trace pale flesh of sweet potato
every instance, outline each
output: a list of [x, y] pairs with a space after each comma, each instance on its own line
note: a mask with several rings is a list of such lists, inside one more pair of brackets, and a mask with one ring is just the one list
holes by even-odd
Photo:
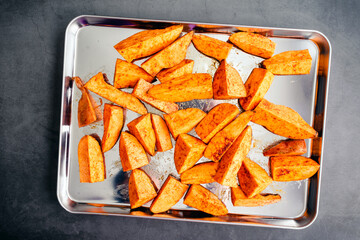
[[151, 89], [154, 85], [142, 79], [140, 79], [135, 86], [133, 90], [132, 95], [156, 108], [161, 111], [162, 111], [166, 113], [171, 113], [177, 111], [179, 107], [176, 103], [165, 101], [159, 100], [152, 97], [147, 94], [148, 90]]
[[114, 87], [117, 88], [123, 88], [134, 87], [139, 80], [143, 79], [148, 82], [152, 82], [154, 78], [150, 75], [144, 70], [138, 66], [132, 63], [118, 59], [117, 59], [115, 68], [114, 81]]
[[166, 68], [170, 68], [178, 64], [185, 59], [186, 55], [187, 49], [191, 41], [193, 35], [193, 31], [191, 31], [174, 42], [164, 49], [154, 55], [147, 60], [140, 66], [152, 76], [156, 76], [162, 69]]
[[248, 32], [239, 32], [231, 35], [229, 39], [232, 43], [244, 51], [253, 55], [259, 56], [263, 58], [270, 58], [274, 53], [276, 44], [268, 38], [259, 34], [252, 33]]
[[93, 137], [89, 135], [85, 135], [87, 136], [82, 137], [78, 145], [78, 158], [79, 166], [80, 182], [82, 183], [87, 182], [91, 183], [104, 181], [105, 177], [105, 166], [103, 156], [99, 142]]
[[169, 175], [167, 179], [162, 186], [156, 197], [152, 203], [151, 208], [150, 206], [150, 211], [154, 213], [159, 213], [167, 211], [179, 201], [188, 189], [188, 185], [182, 183], [173, 177]]
[[243, 160], [246, 156], [250, 150], [251, 146], [252, 134], [251, 126], [247, 126], [240, 135], [226, 152], [222, 158], [220, 165], [218, 169], [214, 178], [217, 182], [225, 186], [235, 187], [238, 185], [237, 181], [236, 176], [241, 166]]
[[183, 29], [183, 25], [175, 25], [164, 29], [148, 30], [137, 33], [123, 40], [114, 46], [114, 47], [128, 62], [132, 62], [133, 60], [149, 56], [163, 49], [173, 42], [181, 33]]
[[238, 173], [238, 179], [242, 190], [246, 195], [249, 198], [251, 198], [258, 194], [266, 188], [272, 181], [272, 180], [268, 175], [264, 169], [256, 163], [247, 158], [244, 158], [240, 169]]
[[157, 196], [157, 194], [154, 186], [151, 179], [150, 178], [143, 170], [139, 169], [134, 169], [131, 173], [129, 180], [129, 197], [131, 209], [137, 208], [148, 202]]
[[254, 68], [252, 72], [246, 82], [245, 85], [247, 96], [239, 99], [239, 102], [241, 106], [244, 110], [253, 110], [261, 101], [269, 89], [273, 81], [274, 77], [274, 76], [271, 72], [261, 68]]
[[114, 105], [109, 104], [105, 104], [104, 107], [104, 115], [103, 113], [104, 119], [103, 118], [104, 126], [104, 132], [101, 143], [102, 151], [105, 152], [111, 149], [116, 143], [119, 138], [120, 133], [124, 123], [123, 110], [121, 107]]
[[123, 107], [138, 113], [141, 114], [146, 114], [147, 110], [143, 104], [134, 96], [130, 94], [117, 89], [111, 85], [107, 84], [105, 81], [103, 73], [99, 72], [86, 83], [84, 87], [93, 92]]
[[152, 157], [155, 153], [155, 149], [156, 139], [154, 130], [152, 125], [151, 118], [151, 114], [149, 113], [147, 114], [135, 119], [129, 123], [127, 124], [128, 130], [129, 128], [130, 133], [134, 135], [142, 145], [147, 153], [149, 153]]
[[301, 139], [302, 140], [286, 140], [282, 141], [276, 145], [266, 149], [263, 152], [264, 156], [273, 156], [292, 155], [300, 155], [305, 154], [307, 150], [305, 140]]
[[236, 139], [241, 133], [252, 118], [254, 113], [250, 111], [247, 111], [242, 113], [234, 120], [222, 130], [215, 135], [210, 141], [204, 153], [205, 157], [213, 161], [218, 162]]
[[170, 80], [164, 83], [156, 85], [148, 91], [148, 95], [156, 99], [172, 102], [179, 102], [190, 101], [196, 99], [209, 99], [213, 98], [212, 78], [210, 74], [204, 73], [197, 73], [195, 74], [187, 74]]
[[196, 163], [203, 155], [204, 149], [205, 151], [206, 145], [202, 141], [194, 137], [187, 134], [180, 134], [176, 142], [175, 149], [174, 158], [175, 166], [179, 174], [180, 174], [189, 169], [193, 167]]
[[157, 79], [162, 83], [169, 81], [171, 79], [176, 78], [182, 76], [186, 74], [191, 74], [193, 70], [194, 65], [194, 61], [189, 59], [184, 59], [183, 61], [173, 67], [163, 70], [156, 75]]
[[204, 35], [194, 35], [192, 39], [192, 41], [197, 50], [208, 56], [212, 57], [218, 60], [219, 61], [226, 59], [232, 47], [232, 44], [223, 41]]
[[214, 177], [218, 168], [219, 164], [219, 162], [204, 162], [206, 163], [202, 163], [198, 164], [182, 173], [180, 177], [181, 178], [181, 182], [185, 184], [203, 184], [215, 182], [215, 181]]
[[265, 99], [263, 99], [255, 109], [255, 114], [251, 121], [255, 123], [259, 124], [263, 126], [270, 131], [278, 135], [293, 139], [303, 139], [312, 138], [316, 137], [318, 133], [308, 124], [306, 122], [297, 112], [290, 108], [285, 106], [273, 104]]
[[155, 133], [156, 141], [156, 148], [158, 152], [164, 152], [169, 150], [172, 149], [172, 144], [170, 134], [167, 126], [164, 120], [159, 115], [151, 114], [151, 119], [153, 128]]
[[124, 172], [138, 168], [139, 168], [148, 164], [149, 162], [146, 153], [144, 149], [140, 143], [134, 136], [127, 132], [122, 132], [120, 138], [119, 151], [122, 167]]
[[244, 193], [239, 186], [237, 186], [231, 188], [231, 198], [233, 205], [234, 206], [251, 207], [255, 207], [267, 205], [279, 202], [281, 200], [281, 196], [277, 194], [258, 194], [251, 198], [248, 198]]
[[276, 75], [290, 75], [309, 74], [311, 70], [312, 60], [311, 56], [307, 48], [306, 50], [290, 51], [283, 52], [274, 56], [262, 62], [263, 66], [271, 72]]
[[214, 194], [205, 188], [200, 185], [191, 185], [190, 189], [189, 190], [184, 199], [184, 204], [197, 209], [204, 212], [217, 216], [227, 215], [228, 211], [224, 203]]
[[215, 134], [217, 133], [230, 123], [240, 112], [237, 106], [227, 103], [223, 103], [214, 107], [196, 127], [195, 130], [197, 134], [203, 141], [203, 142], [208, 143]]
[[237, 71], [224, 60], [223, 60], [214, 75], [213, 88], [214, 99], [234, 99], [248, 96], [244, 85], [240, 75]]
[[312, 177], [317, 172], [319, 168], [319, 164], [312, 159], [300, 156], [280, 156], [276, 157], [270, 157], [270, 167], [271, 175], [274, 181], [294, 181], [306, 179]]
[[164, 114], [163, 116], [169, 129], [171, 133], [175, 140], [177, 138], [179, 134], [183, 133], [187, 133], [193, 129], [206, 115], [206, 113], [199, 109], [195, 108], [189, 108], [168, 114]]

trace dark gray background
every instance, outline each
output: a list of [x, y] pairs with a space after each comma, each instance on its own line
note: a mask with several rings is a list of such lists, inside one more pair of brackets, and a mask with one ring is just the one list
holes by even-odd
[[[359, 174], [360, 169], [358, 153], [360, 142], [358, 135], [360, 131], [360, 72], [359, 68], [360, 36], [358, 28], [360, 24], [360, 1], [306, 1], [220, 1], [193, 0], [183, 1], [178, 0], [172, 1], [158, 0], [154, 1], [120, 0], [104, 1], [52, 1], [0, 1], [0, 176], [0, 238], [62, 239], [210, 239], [360, 239], [360, 192], [357, 187], [360, 180]], [[328, 107], [327, 129], [324, 156], [320, 208], [320, 213], [315, 223], [305, 230], [288, 230], [167, 221], [117, 217], [78, 215], [67, 213], [59, 204], [56, 197], [56, 184], [63, 50], [65, 29], [70, 20], [83, 14], [173, 20], [177, 20], [310, 29], [321, 31], [329, 38], [333, 48]]]

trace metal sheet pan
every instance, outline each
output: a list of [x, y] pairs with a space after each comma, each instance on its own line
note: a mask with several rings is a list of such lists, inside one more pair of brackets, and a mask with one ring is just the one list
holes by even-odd
[[[66, 30], [62, 98], [57, 195], [60, 203], [66, 210], [73, 213], [136, 216], [161, 219], [243, 225], [300, 229], [309, 226], [315, 219], [318, 213], [320, 192], [320, 182], [323, 162], [322, 153], [325, 130], [327, 93], [329, 82], [331, 47], [329, 42], [323, 34], [318, 31], [233, 25], [135, 19], [94, 16], [79, 16], [70, 22]], [[173, 24], [184, 24], [184, 33], [192, 30], [227, 42], [230, 34], [244, 29], [254, 31], [269, 37], [277, 44], [275, 54], [290, 50], [309, 49], [313, 60], [310, 75], [276, 76], [265, 98], [275, 103], [288, 106], [294, 109], [311, 125], [319, 132], [319, 138], [307, 141], [307, 156], [319, 162], [321, 167], [318, 173], [308, 180], [283, 183], [274, 181], [264, 192], [281, 194], [282, 200], [278, 203], [261, 207], [232, 207], [229, 188], [215, 183], [203, 185], [224, 201], [230, 213], [223, 217], [215, 217], [202, 213], [183, 204], [182, 200], [166, 213], [152, 215], [148, 208], [150, 203], [134, 211], [130, 211], [127, 186], [129, 173], [122, 171], [117, 142], [112, 150], [105, 153], [107, 179], [102, 183], [80, 183], [77, 156], [77, 145], [81, 137], [87, 134], [97, 134], [101, 137], [103, 133], [102, 121], [79, 129], [77, 123], [77, 104], [82, 94], [72, 82], [71, 77], [78, 76], [87, 81], [100, 70], [105, 73], [112, 82], [117, 57], [122, 58], [113, 47], [118, 42], [141, 30], [163, 28]], [[151, 163], [143, 168], [151, 177], [159, 189], [168, 175], [179, 176], [174, 166], [173, 149], [164, 153], [158, 153], [150, 159]], [[256, 124], [250, 123], [253, 129], [253, 137], [252, 148], [248, 156], [269, 172], [268, 159], [262, 155], [263, 149], [269, 145], [284, 138], [273, 134]], [[253, 68], [258, 66], [263, 59], [245, 53], [234, 46], [227, 59], [230, 64], [238, 70], [244, 82]], [[191, 44], [187, 52], [187, 58], [195, 61], [194, 72], [215, 74], [219, 62], [200, 53]], [[207, 112], [214, 106], [223, 102], [229, 102], [238, 106], [237, 100], [222, 101], [218, 100], [196, 100], [179, 104], [180, 108], [197, 107]], [[126, 119], [123, 131], [127, 130], [126, 124], [140, 115], [126, 109]], [[162, 115], [159, 111], [146, 104], [148, 111]], [[109, 102], [96, 95], [92, 95], [98, 101]], [[145, 60], [134, 61], [139, 65]], [[196, 136], [195, 130], [189, 133]], [[124, 91], [132, 92], [132, 88]], [[199, 162], [207, 160], [203, 157]]]

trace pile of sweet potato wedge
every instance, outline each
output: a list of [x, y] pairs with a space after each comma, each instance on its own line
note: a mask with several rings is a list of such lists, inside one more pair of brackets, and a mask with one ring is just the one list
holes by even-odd
[[[79, 77], [73, 77], [82, 94], [78, 107], [78, 126], [83, 127], [102, 120], [104, 132], [101, 141], [90, 135], [85, 135], [78, 144], [78, 155], [80, 182], [100, 182], [106, 180], [106, 170], [104, 162], [104, 152], [111, 150], [119, 139], [119, 155], [123, 171], [131, 171], [129, 182], [129, 196], [131, 209], [137, 208], [152, 200], [150, 211], [154, 213], [165, 212], [183, 198], [183, 203], [206, 213], [218, 216], [228, 214], [227, 206], [213, 193], [200, 184], [216, 182], [231, 189], [231, 199], [234, 206], [254, 207], [275, 203], [281, 200], [281, 195], [261, 193], [274, 181], [295, 181], [312, 177], [319, 170], [319, 163], [309, 158], [300, 156], [306, 153], [305, 139], [317, 137], [317, 132], [295, 111], [285, 106], [273, 104], [264, 98], [276, 75], [307, 74], [311, 72], [312, 60], [308, 50], [284, 52], [273, 56], [276, 45], [273, 41], [263, 35], [242, 31], [231, 34], [226, 42], [192, 31], [183, 34], [183, 25], [176, 25], [161, 29], [141, 31], [117, 43], [114, 47], [123, 58], [116, 61], [112, 86], [104, 73], [99, 72], [84, 84]], [[263, 126], [269, 131], [289, 139], [267, 148], [263, 151], [264, 156], [269, 156], [270, 175], [254, 160], [247, 157], [252, 145], [252, 130], [249, 121]], [[149, 175], [141, 168], [149, 163], [148, 155], [153, 156], [158, 152], [164, 152], [174, 148], [174, 164], [180, 178], [169, 175], [158, 191]], [[264, 58], [261, 68], [254, 68], [244, 84], [239, 72], [226, 60], [233, 46], [247, 53]], [[207, 73], [193, 73], [194, 61], [186, 58], [187, 49], [191, 43], [203, 54], [217, 60], [220, 64], [214, 76]], [[198, 99], [238, 99], [239, 104], [220, 103], [207, 112], [197, 108], [179, 109], [179, 102], [191, 101]], [[124, 109], [136, 112], [141, 115], [127, 124], [128, 131], [122, 131], [125, 120]], [[89, 91], [114, 103], [104, 105], [102, 113]], [[164, 113], [159, 115], [148, 112], [147, 104]], [[135, 64], [137, 60], [148, 57], [140, 66]], [[207, 162], [197, 163], [201, 157], [208, 158]], [[125, 92], [121, 88], [133, 88], [132, 93]], [[197, 134], [188, 134], [193, 128]], [[176, 141], [174, 147], [171, 138]]]

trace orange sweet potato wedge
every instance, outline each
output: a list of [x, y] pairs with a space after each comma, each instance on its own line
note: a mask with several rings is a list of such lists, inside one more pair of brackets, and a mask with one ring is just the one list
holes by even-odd
[[183, 25], [175, 25], [164, 29], [148, 30], [137, 33], [123, 40], [114, 46], [114, 47], [128, 62], [132, 62], [133, 60], [149, 56], [163, 49], [173, 42], [181, 33], [183, 29]]
[[190, 132], [206, 115], [206, 113], [199, 109], [195, 108], [189, 108], [168, 114], [164, 114], [163, 116], [168, 127], [171, 133], [175, 140], [177, 138], [179, 134], [186, 133]]
[[129, 128], [130, 133], [134, 135], [142, 145], [147, 153], [149, 153], [152, 157], [155, 153], [155, 149], [156, 139], [154, 130], [152, 124], [151, 118], [151, 114], [149, 113], [147, 114], [135, 119], [129, 123], [127, 124], [128, 130]]
[[150, 206], [150, 211], [154, 213], [159, 213], [167, 211], [179, 201], [188, 189], [188, 185], [182, 183], [173, 177], [169, 175], [167, 179], [162, 186], [156, 197], [152, 203], [151, 208]]
[[194, 137], [187, 134], [180, 134], [176, 142], [175, 149], [174, 158], [175, 166], [179, 174], [180, 174], [189, 169], [193, 167], [196, 163], [203, 155], [204, 149], [205, 151], [206, 145], [202, 141]]
[[119, 138], [120, 133], [124, 123], [124, 117], [123, 110], [121, 107], [114, 105], [109, 104], [105, 104], [104, 107], [104, 115], [103, 113], [104, 119], [103, 118], [104, 126], [104, 132], [101, 144], [102, 149], [103, 153], [111, 149], [116, 143]]
[[132, 95], [156, 108], [161, 111], [162, 111], [166, 113], [170, 113], [174, 112], [178, 110], [178, 106], [176, 103], [159, 100], [152, 97], [147, 94], [147, 93], [154, 85], [142, 79], [140, 79], [135, 86], [133, 90]]
[[104, 181], [105, 177], [105, 166], [102, 152], [98, 141], [93, 137], [89, 135], [85, 135], [87, 136], [82, 137], [78, 145], [78, 160], [79, 164], [80, 182], [85, 184], [86, 182], [91, 183]]
[[255, 113], [251, 112], [252, 111], [247, 111], [242, 113], [234, 120], [222, 130], [215, 135], [210, 141], [204, 153], [205, 157], [213, 161], [218, 162], [233, 143], [245, 128]]
[[244, 158], [240, 169], [238, 173], [238, 178], [240, 185], [241, 189], [245, 194], [248, 198], [251, 198], [258, 194], [266, 188], [272, 181], [272, 180], [268, 175], [264, 169], [256, 163], [247, 158]]
[[273, 81], [274, 77], [274, 76], [271, 72], [261, 68], [254, 68], [252, 72], [246, 82], [245, 85], [247, 96], [239, 99], [239, 103], [244, 110], [253, 110], [261, 101], [269, 89]]
[[226, 59], [232, 47], [232, 44], [223, 41], [204, 35], [194, 35], [192, 39], [192, 41], [195, 47], [201, 52], [206, 55], [216, 59], [219, 61]]
[[131, 173], [129, 180], [129, 197], [131, 209], [137, 208], [148, 202], [157, 196], [157, 194], [154, 186], [151, 179], [150, 178], [143, 170], [139, 169], [134, 169]]
[[214, 99], [233, 99], [248, 96], [244, 85], [240, 75], [233, 67], [227, 64], [226, 60], [223, 60], [215, 73], [214, 77], [213, 86]]
[[253, 55], [259, 56], [263, 58], [270, 58], [274, 53], [276, 44], [268, 38], [264, 36], [258, 34], [247, 32], [239, 32], [231, 35], [229, 39], [232, 43], [244, 51]]
[[290, 108], [285, 106], [273, 104], [265, 99], [263, 99], [260, 103], [255, 110], [255, 114], [251, 121], [255, 123], [259, 124], [263, 126], [270, 131], [278, 135], [293, 139], [303, 139], [312, 138], [316, 137], [318, 133], [308, 124], [306, 122], [297, 112]]
[[209, 99], [213, 98], [212, 78], [210, 74], [204, 73], [197, 73], [195, 74], [187, 74], [170, 80], [164, 83], [156, 85], [148, 91], [148, 95], [156, 99], [172, 102], [181, 102], [190, 101], [196, 99]]
[[226, 152], [222, 158], [220, 165], [214, 177], [215, 181], [225, 186], [235, 187], [238, 185], [237, 181], [236, 176], [241, 166], [243, 160], [246, 156], [250, 150], [251, 146], [252, 134], [251, 126], [247, 126], [240, 135]]
[[215, 181], [214, 177], [218, 168], [219, 164], [219, 162], [204, 162], [206, 163], [202, 163], [198, 164], [182, 173], [181, 176], [181, 182], [185, 184], [203, 184], [215, 182]]
[[223, 103], [214, 107], [196, 127], [195, 130], [197, 134], [203, 141], [203, 142], [208, 143], [214, 135], [224, 128], [226, 126], [240, 113], [239, 109], [235, 105], [227, 103]]
[[214, 194], [205, 188], [200, 185], [191, 185], [191, 186], [189, 190], [184, 199], [184, 204], [202, 211], [215, 216], [220, 216], [225, 215], [229, 212], [228, 211], [224, 203]]
[[155, 143], [157, 151], [162, 152], [168, 151], [168, 150], [172, 149], [172, 144], [170, 134], [167, 126], [165, 122], [160, 115], [151, 114], [151, 118], [152, 124], [155, 134], [156, 139], [156, 143]]
[[281, 200], [281, 196], [277, 194], [258, 194], [251, 198], [248, 198], [244, 193], [239, 186], [237, 186], [231, 188], [231, 199], [234, 206], [251, 207], [255, 207], [267, 205], [279, 202]]
[[317, 172], [319, 168], [319, 164], [312, 159], [300, 156], [280, 156], [276, 157], [270, 157], [270, 169], [271, 175], [274, 181], [294, 181], [306, 179], [312, 177]]
[[88, 125], [95, 122], [99, 121], [103, 118], [99, 107], [96, 103], [95, 101], [89, 93], [87, 89], [84, 88], [84, 84], [82, 80], [78, 77], [74, 77], [73, 79], [75, 82], [77, 86], [82, 93], [82, 95], [78, 103], [78, 125], [80, 128]]
[[170, 68], [178, 64], [185, 59], [186, 55], [187, 49], [191, 41], [193, 35], [193, 31], [191, 31], [174, 42], [168, 46], [164, 49], [154, 55], [147, 60], [141, 65], [144, 70], [148, 72], [152, 76], [156, 76], [162, 69], [166, 68]]
[[139, 168], [148, 164], [149, 162], [146, 153], [144, 149], [140, 143], [134, 136], [127, 132], [122, 132], [120, 137], [119, 152], [123, 170], [124, 172], [138, 168]]
[[134, 87], [139, 80], [143, 79], [148, 82], [152, 82], [154, 78], [150, 75], [144, 70], [138, 66], [132, 63], [119, 59], [117, 59], [115, 68], [114, 81], [114, 87], [117, 88], [123, 88]]
[[182, 76], [186, 74], [191, 74], [193, 70], [194, 65], [194, 61], [189, 59], [185, 59], [173, 67], [163, 70], [156, 75], [157, 79], [162, 83], [169, 81], [171, 79], [176, 78]]
[[306, 153], [307, 152], [305, 140], [301, 139], [302, 140], [286, 140], [282, 141], [276, 145], [266, 149], [263, 151], [264, 156], [273, 156], [292, 155], [301, 155]]
[[263, 66], [271, 72], [276, 75], [293, 75], [308, 74], [310, 73], [312, 60], [311, 56], [307, 48], [306, 50], [290, 51], [283, 52], [279, 54], [275, 55], [269, 59], [262, 62]]
[[123, 107], [138, 113], [141, 114], [146, 114], [147, 110], [143, 104], [134, 96], [130, 94], [117, 89], [111, 85], [107, 84], [105, 81], [103, 73], [99, 72], [86, 83], [84, 87], [93, 92]]

